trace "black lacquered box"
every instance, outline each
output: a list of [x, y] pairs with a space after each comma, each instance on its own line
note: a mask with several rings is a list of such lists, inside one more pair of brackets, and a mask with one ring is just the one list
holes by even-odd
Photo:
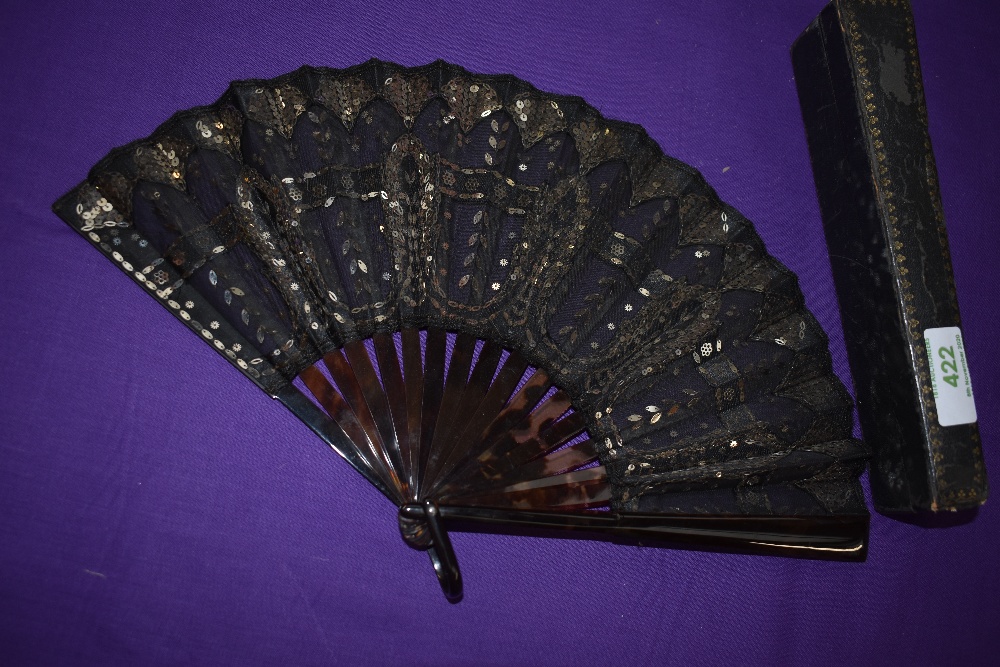
[[964, 353], [960, 318], [930, 137], [911, 7], [903, 0], [837, 0], [826, 7], [792, 46], [792, 59], [838, 297], [864, 438], [872, 449], [871, 483], [876, 509], [886, 513], [957, 510], [974, 508], [986, 500], [987, 484], [968, 365]]

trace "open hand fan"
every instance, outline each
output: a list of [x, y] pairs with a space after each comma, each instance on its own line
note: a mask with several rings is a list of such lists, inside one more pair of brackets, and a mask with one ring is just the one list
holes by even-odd
[[794, 275], [768, 255], [750, 223], [720, 200], [694, 169], [667, 157], [639, 126], [607, 120], [579, 98], [547, 94], [512, 76], [481, 76], [442, 62], [412, 69], [374, 60], [347, 70], [304, 68], [272, 80], [236, 82], [216, 104], [178, 113], [150, 136], [109, 153], [82, 184], [55, 203], [56, 212], [246, 377], [284, 403], [398, 507], [399, 527], [409, 545], [427, 550], [449, 599], [461, 597], [461, 581], [445, 528], [531, 531], [566, 528], [585, 536], [814, 557], [864, 559], [868, 521], [858, 482], [866, 451], [851, 435], [851, 401], [831, 370], [826, 336], [806, 309]]

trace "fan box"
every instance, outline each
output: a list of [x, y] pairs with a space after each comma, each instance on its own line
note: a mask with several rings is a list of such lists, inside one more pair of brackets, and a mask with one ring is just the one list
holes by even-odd
[[987, 485], [969, 370], [963, 347], [962, 331], [933, 154], [931, 148], [912, 12], [904, 0], [838, 0], [827, 6], [792, 46], [792, 59], [841, 314], [863, 436], [873, 452], [870, 477], [875, 509], [888, 514], [969, 510], [986, 501]]

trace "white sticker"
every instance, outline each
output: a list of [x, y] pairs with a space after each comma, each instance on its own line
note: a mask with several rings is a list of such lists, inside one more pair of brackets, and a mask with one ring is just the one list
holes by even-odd
[[942, 427], [972, 423], [977, 420], [974, 398], [960, 329], [956, 327], [942, 327], [924, 330], [924, 335], [938, 420]]

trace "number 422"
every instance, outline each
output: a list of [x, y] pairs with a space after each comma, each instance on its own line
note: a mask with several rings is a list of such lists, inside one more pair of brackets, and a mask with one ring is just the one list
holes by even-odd
[[942, 370], [946, 373], [951, 373], [943, 376], [944, 381], [952, 386], [957, 388], [958, 381], [957, 368], [955, 361], [953, 346], [943, 346], [938, 348], [938, 356], [942, 359], [941, 366]]

